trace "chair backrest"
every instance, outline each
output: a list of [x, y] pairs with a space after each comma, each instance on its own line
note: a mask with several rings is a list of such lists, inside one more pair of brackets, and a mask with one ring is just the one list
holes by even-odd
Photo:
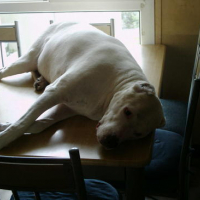
[[198, 107], [198, 103], [200, 100], [200, 34], [199, 32], [199, 37], [197, 47], [195, 62], [194, 67], [191, 84], [190, 94], [188, 104], [185, 132], [184, 137], [183, 144], [180, 161], [179, 180], [179, 189], [180, 193], [179, 196], [179, 200], [186, 200], [188, 196], [189, 180], [189, 176], [188, 172], [190, 167], [190, 159], [192, 147], [191, 149], [192, 139], [192, 137], [195, 120], [195, 117], [198, 111], [197, 109]]
[[115, 36], [114, 25], [114, 19], [110, 19], [110, 23], [91, 23], [91, 25], [108, 34], [109, 35], [114, 37]]
[[77, 193], [78, 199], [83, 200], [87, 199], [86, 196], [86, 192], [81, 165], [79, 150], [76, 148], [74, 148], [69, 150], [70, 159], [64, 158], [38, 157], [20, 157], [0, 156], [0, 188], [5, 189], [12, 190], [14, 195], [15, 199], [19, 199], [16, 191], [31, 191], [35, 192], [36, 199], [41, 199], [37, 196], [39, 196], [39, 192], [58, 192]]
[[4, 64], [2, 50], [2, 42], [16, 42], [17, 44], [18, 55], [20, 58], [21, 54], [20, 40], [19, 33], [19, 28], [17, 20], [16, 22], [15, 20], [14, 25], [0, 25], [0, 46], [1, 50], [2, 64], [4, 67]]
[[185, 134], [187, 138], [188, 134], [189, 136], [190, 137], [185, 139], [190, 141], [188, 142], [191, 142], [191, 137], [194, 123], [195, 117], [195, 115], [197, 111], [197, 106], [200, 93], [199, 83], [200, 81], [200, 32], [199, 35], [197, 47], [195, 60], [192, 77], [190, 92], [188, 104], [187, 118], [186, 125]]
[[193, 73], [193, 77], [197, 79], [200, 79], [200, 31], [199, 33], [198, 44], [197, 45], [196, 56], [194, 69]]

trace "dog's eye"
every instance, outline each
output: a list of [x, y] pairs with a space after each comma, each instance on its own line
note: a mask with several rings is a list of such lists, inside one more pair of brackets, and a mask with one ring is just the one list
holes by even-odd
[[124, 109], [124, 114], [128, 117], [129, 117], [133, 114], [132, 113], [127, 107], [125, 108]]

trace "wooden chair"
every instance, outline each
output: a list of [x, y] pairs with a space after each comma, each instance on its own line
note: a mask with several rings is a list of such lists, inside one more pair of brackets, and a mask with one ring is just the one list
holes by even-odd
[[110, 23], [92, 23], [90, 24], [102, 31], [108, 34], [109, 35], [114, 37], [115, 35], [114, 20], [115, 19], [110, 19]]
[[17, 44], [18, 54], [19, 58], [21, 55], [21, 51], [19, 35], [19, 28], [17, 20], [16, 22], [15, 20], [14, 25], [0, 25], [0, 48], [2, 61], [2, 65], [4, 68], [4, 61], [3, 54], [2, 43], [5, 42], [16, 42]]
[[92, 179], [88, 179], [84, 180], [82, 171], [80, 157], [78, 148], [74, 148], [69, 150], [70, 159], [65, 158], [37, 157], [22, 157], [0, 156], [0, 188], [3, 189], [12, 190], [13, 195], [11, 199], [19, 200], [34, 199], [40, 200], [63, 199], [77, 199], [81, 200], [92, 199], [106, 199], [117, 200], [119, 199], [119, 195], [115, 188], [114, 188], [109, 184], [105, 182], [98, 180]]
[[153, 149], [153, 156], [150, 165], [146, 167], [146, 189], [148, 194], [152, 194], [160, 196], [176, 197], [180, 200], [188, 200], [189, 183], [190, 159], [193, 151], [191, 146], [192, 136], [193, 129], [195, 120], [195, 116], [197, 112], [198, 102], [200, 99], [200, 33], [197, 48], [196, 56], [192, 78], [190, 94], [188, 104], [184, 104], [183, 102], [168, 100], [160, 101], [163, 103], [164, 113], [166, 116], [167, 125], [162, 129], [157, 129], [155, 135], [155, 143]]

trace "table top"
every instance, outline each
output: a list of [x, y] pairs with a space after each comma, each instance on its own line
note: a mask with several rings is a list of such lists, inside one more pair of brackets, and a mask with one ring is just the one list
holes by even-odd
[[[96, 138], [96, 129], [95, 129], [97, 122], [88, 119], [82, 116], [76, 116], [72, 118], [64, 120], [52, 126], [41, 133], [37, 134], [28, 134], [24, 135], [1, 150], [0, 151], [0, 155], [14, 155], [37, 156], [50, 156], [69, 157], [68, 150], [73, 147], [79, 148], [82, 162], [83, 165], [94, 165], [115, 166], [119, 166], [142, 167], [149, 163], [151, 159], [151, 154], [154, 136], [151, 134], [145, 138], [138, 140], [125, 142], [115, 149], [111, 150], [107, 150], [99, 144]], [[40, 94], [36, 93], [32, 87], [33, 81], [30, 73], [17, 75], [3, 79], [0, 83], [0, 95], [1, 99], [0, 104], [0, 117], [1, 122], [14, 122], [22, 116], [33, 103]], [[164, 57], [165, 46], [153, 46], [149, 45], [140, 47], [140, 53], [137, 53], [136, 60], [141, 64], [142, 62], [143, 70], [149, 72], [147, 76], [152, 83], [155, 76], [157, 80], [162, 78], [162, 66], [159, 67], [158, 63], [155, 61], [151, 61], [151, 56], [154, 60], [158, 51], [162, 53]], [[143, 59], [142, 54], [149, 56]], [[157, 73], [158, 74], [151, 75], [150, 73]], [[158, 83], [157, 92], [160, 87]], [[151, 70], [147, 68], [151, 66]]]
[[161, 90], [162, 82], [164, 67], [165, 57], [166, 51], [166, 47], [163, 45], [135, 45], [132, 50], [131, 52], [134, 57], [142, 69], [148, 80], [155, 88], [157, 95], [160, 96]]

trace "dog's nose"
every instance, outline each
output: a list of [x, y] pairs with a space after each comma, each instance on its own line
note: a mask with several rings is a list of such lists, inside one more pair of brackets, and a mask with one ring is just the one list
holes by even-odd
[[117, 147], [119, 145], [119, 141], [118, 137], [114, 134], [110, 134], [112, 135], [109, 135], [105, 137], [101, 140], [100, 141], [101, 144], [105, 147], [109, 149]]

